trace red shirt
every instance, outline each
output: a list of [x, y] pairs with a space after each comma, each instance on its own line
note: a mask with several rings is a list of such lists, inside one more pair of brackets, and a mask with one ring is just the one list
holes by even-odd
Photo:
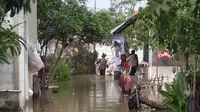
[[131, 85], [132, 79], [131, 81], [131, 76], [127, 75], [125, 79], [124, 88], [125, 86], [125, 91], [128, 92], [131, 90]]
[[126, 61], [124, 64], [125, 69], [126, 69], [128, 72], [130, 68], [129, 64], [129, 61]]

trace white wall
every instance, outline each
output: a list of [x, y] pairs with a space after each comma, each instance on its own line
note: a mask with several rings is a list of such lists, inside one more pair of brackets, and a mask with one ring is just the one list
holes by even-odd
[[[1, 90], [12, 90], [14, 89], [13, 84], [14, 83], [13, 80], [13, 63], [11, 58], [9, 66], [8, 64], [0, 65], [0, 86], [1, 84], [0, 89]], [[5, 18], [5, 20], [10, 20], [11, 25], [13, 23], [12, 19], [8, 16], [9, 14], [9, 12]], [[2, 27], [7, 28], [9, 28], [9, 23], [7, 22], [5, 23], [4, 24], [3, 22]]]
[[[33, 4], [32, 2], [31, 5], [31, 13], [27, 13], [27, 15], [23, 15], [25, 14], [22, 12], [19, 13], [16, 18], [17, 18], [14, 23], [17, 23], [24, 22], [24, 24], [22, 24], [19, 26], [17, 31], [19, 35], [23, 37], [26, 41], [28, 41], [34, 45], [35, 46], [36, 46], [37, 40], [37, 5], [37, 1]], [[32, 81], [33, 79], [31, 74], [29, 74], [28, 69], [28, 51], [23, 48], [22, 51], [21, 55], [19, 57], [19, 87], [22, 92], [21, 93], [19, 97], [20, 101], [20, 105], [22, 108], [25, 104], [25, 101], [29, 100], [29, 88], [31, 88], [32, 90], [33, 86]]]
[[[18, 60], [18, 64], [15, 65], [18, 72], [19, 73], [16, 73], [14, 74], [18, 74], [19, 78], [19, 83], [18, 81], [19, 86], [19, 90], [21, 90], [21, 93], [19, 95], [19, 101], [20, 107], [23, 107], [25, 105], [26, 95], [28, 94], [27, 92], [27, 88], [25, 88], [25, 85], [28, 85], [28, 81], [27, 83], [28, 80], [26, 80], [26, 75], [27, 75], [25, 71], [28, 69], [25, 67], [26, 63], [28, 63], [26, 59], [27, 52], [23, 46], [21, 52], [21, 53], [17, 60]], [[16, 32], [22, 37], [26, 40], [28, 39], [26, 39], [24, 34], [25, 34], [24, 26], [25, 27], [24, 23], [25, 25], [24, 20], [24, 14], [22, 10], [20, 13], [13, 18], [13, 24], [17, 24], [23, 22], [23, 24], [21, 24], [14, 29], [15, 31]]]
[[[165, 78], [164, 82], [169, 82], [173, 81], [174, 75], [172, 72], [172, 70], [173, 66], [154, 66], [152, 65], [153, 61], [153, 57], [154, 59], [153, 55], [153, 51], [151, 49], [149, 52], [149, 62], [150, 66], [148, 70], [148, 77], [149, 79], [154, 78], [155, 78], [156, 74], [158, 74], [158, 76], [162, 76], [162, 74]], [[150, 46], [149, 48], [151, 48]], [[168, 77], [168, 81], [167, 79]]]
[[4, 64], [6, 65], [0, 65], [0, 83], [1, 87], [0, 85], [0, 90], [13, 90], [14, 89], [13, 86], [13, 63], [9, 64], [11, 65]]
[[[28, 13], [26, 17], [27, 24], [26, 25], [26, 31], [27, 29], [26, 33], [26, 37], [29, 41], [31, 43], [35, 46], [37, 46], [37, 0], [35, 0], [35, 1], [34, 5], [32, 2], [31, 5], [31, 9], [32, 9], [31, 13]], [[28, 73], [28, 71], [27, 71], [26, 71], [28, 75], [26, 76], [29, 76], [25, 78], [27, 78], [28, 81], [29, 79], [29, 85], [25, 88], [28, 88], [29, 90], [29, 88], [33, 90], [33, 75]], [[27, 56], [27, 62], [28, 60], [28, 54]], [[28, 66], [28, 62], [26, 66], [27, 68]], [[29, 97], [28, 95], [27, 98]], [[28, 70], [28, 68], [26, 69]]]
[[35, 0], [35, 1], [34, 5], [32, 2], [31, 7], [32, 10], [30, 15], [30, 13], [27, 14], [27, 19], [26, 17], [27, 21], [27, 31], [28, 29], [27, 34], [28, 37], [27, 37], [31, 43], [35, 45], [36, 47], [37, 43], [37, 0]]
[[[22, 92], [13, 94], [13, 96], [18, 95], [18, 96], [19, 97], [15, 99], [17, 103], [17, 99], [21, 108], [23, 108], [26, 100], [29, 100], [29, 85], [31, 85], [32, 79], [29, 74], [28, 71], [28, 53], [27, 51], [23, 46], [22, 49], [20, 56], [13, 60], [15, 61], [13, 63], [11, 59], [11, 64], [9, 65], [0, 65], [0, 91], [3, 90], [19, 90]], [[36, 4], [32, 5], [31, 4], [32, 12], [32, 13], [27, 15], [25, 18], [24, 14], [22, 10], [18, 15], [16, 15], [12, 18], [8, 17], [4, 18], [11, 21], [9, 22], [13, 25], [15, 25], [19, 23], [23, 23], [16, 27], [13, 31], [14, 31], [17, 33], [27, 41], [28, 39], [34, 44], [37, 39], [37, 11]], [[4, 104], [3, 103], [2, 101], [7, 101], [4, 99], [0, 98], [0, 103]], [[8, 28], [8, 25], [4, 24], [2, 25], [6, 28]], [[12, 100], [13, 98], [11, 99], [6, 99], [8, 100]]]
[[150, 68], [152, 71], [150, 75], [149, 73], [149, 78], [154, 77], [155, 77], [156, 74], [158, 74], [158, 76], [162, 77], [160, 76], [164, 76], [165, 77], [164, 82], [168, 82], [166, 83], [171, 82], [172, 82], [174, 77], [174, 73], [173, 75], [172, 70], [173, 66], [157, 66], [159, 67], [155, 66], [151, 66]]
[[[107, 54], [107, 58], [109, 58], [109, 59], [113, 57], [113, 53], [115, 53], [111, 50], [111, 46], [99, 45], [98, 43], [96, 46], [96, 49], [98, 53], [98, 58], [101, 58], [102, 54], [103, 53]], [[139, 51], [136, 51], [137, 56], [138, 54], [138, 59], [140, 63], [143, 59], [143, 50], [138, 50]], [[133, 49], [130, 49], [130, 53], [131, 51]]]
[[[29, 83], [25, 82], [29, 80], [25, 80], [25, 71], [27, 70], [25, 66], [25, 63], [28, 63], [26, 59], [25, 60], [25, 55], [27, 52], [24, 48], [23, 46], [21, 52], [20, 56], [10, 61], [12, 63], [9, 65], [5, 64], [0, 66], [0, 74], [1, 78], [0, 79], [0, 84], [3, 86], [0, 86], [0, 90], [9, 90], [12, 92], [6, 93], [9, 95], [10, 94], [11, 99], [7, 99], [3, 100], [1, 98], [1, 101], [5, 101], [7, 100], [12, 101], [16, 103], [18, 102], [21, 108], [22, 107], [23, 107], [25, 103], [26, 98], [25, 97], [26, 94], [28, 94], [25, 89], [25, 85], [29, 85], [27, 84]], [[15, 25], [19, 23], [23, 23], [24, 21], [24, 15], [22, 10], [18, 15], [16, 15], [12, 18], [9, 17], [9, 16], [5, 18], [7, 20], [9, 20], [11, 25]], [[20, 36], [24, 38], [24, 24], [21, 24], [14, 28], [13, 31], [14, 31], [20, 35]], [[9, 24], [3, 24], [4, 27], [9, 28], [8, 25]], [[19, 90], [20, 92], [21, 93], [13, 92], [13, 90], [14, 90]], [[12, 99], [14, 98], [11, 96], [16, 96], [16, 98]], [[9, 15], [9, 13], [7, 14]]]
[[109, 58], [113, 57], [112, 51], [111, 50], [111, 46], [107, 46], [98, 44], [96, 44], [96, 50], [98, 53], [98, 58], [102, 58], [101, 57], [103, 53], [107, 54], [107, 58]]

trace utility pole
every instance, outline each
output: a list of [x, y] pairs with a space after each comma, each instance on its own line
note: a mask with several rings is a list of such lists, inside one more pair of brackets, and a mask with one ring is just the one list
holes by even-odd
[[96, 0], [94, 0], [94, 7], [95, 13], [97, 9], [96, 6]]
[[[94, 0], [94, 7], [95, 13], [97, 11], [96, 4], [96, 0]], [[94, 54], [96, 50], [96, 46], [94, 42], [93, 44], [93, 52]]]
[[112, 9], [113, 7], [113, 0], [109, 0], [111, 1], [110, 7], [111, 6]]

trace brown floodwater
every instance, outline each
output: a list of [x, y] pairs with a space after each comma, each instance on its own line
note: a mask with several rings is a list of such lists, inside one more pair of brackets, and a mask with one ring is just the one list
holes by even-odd
[[[153, 111], [148, 107], [146, 106], [142, 106], [141, 110], [136, 111], [132, 110], [129, 110], [127, 104], [127, 99], [122, 95], [118, 86], [118, 82], [114, 81], [114, 77], [112, 76], [87, 75], [85, 76], [73, 76], [72, 79], [64, 84], [60, 84], [59, 90], [56, 94], [50, 89], [46, 91], [42, 92], [41, 98], [39, 99], [35, 99], [33, 102], [33, 107], [26, 110], [26, 112], [149, 112]], [[156, 92], [152, 90], [143, 90], [142, 93], [143, 96], [158, 102], [162, 102], [162, 96], [161, 96]], [[165, 112], [163, 111], [155, 111], [158, 112]]]

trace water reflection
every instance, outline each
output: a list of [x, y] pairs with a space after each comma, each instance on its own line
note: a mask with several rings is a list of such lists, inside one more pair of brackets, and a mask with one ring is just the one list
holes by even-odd
[[[51, 90], [43, 92], [41, 98], [33, 101], [33, 111], [32, 111], [30, 107], [26, 112], [133, 112], [135, 111], [129, 111], [127, 104], [127, 100], [121, 93], [117, 83], [112, 76], [93, 76], [89, 75], [91, 76], [73, 76], [72, 80], [65, 84], [61, 85], [58, 93], [53, 93]], [[160, 100], [157, 93], [150, 91], [145, 92], [144, 90], [143, 95], [145, 96], [155, 100], [158, 101]], [[150, 110], [145, 109], [147, 110], [139, 111], [142, 112], [150, 112]], [[148, 94], [151, 93], [151, 95]]]

